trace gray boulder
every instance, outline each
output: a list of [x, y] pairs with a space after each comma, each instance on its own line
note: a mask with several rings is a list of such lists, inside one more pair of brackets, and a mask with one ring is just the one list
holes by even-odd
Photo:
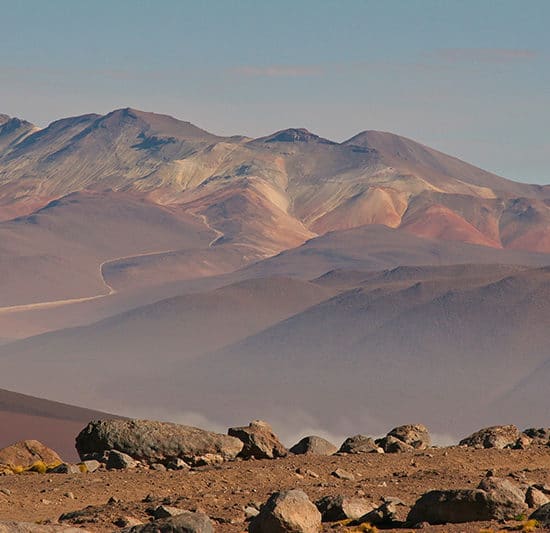
[[269, 459], [288, 456], [288, 451], [275, 434], [269, 424], [260, 420], [254, 420], [247, 426], [229, 428], [228, 435], [238, 439], [244, 444], [239, 455], [244, 458]]
[[333, 444], [324, 438], [316, 436], [307, 436], [302, 439], [290, 449], [290, 452], [296, 454], [310, 454], [327, 456], [332, 455], [338, 451], [338, 448]]
[[395, 428], [388, 432], [387, 437], [391, 436], [416, 449], [423, 450], [429, 448], [431, 445], [431, 438], [428, 429], [423, 424], [415, 424], [413, 425], [403, 425]]
[[151, 464], [173, 460], [179, 458], [185, 461], [193, 462], [194, 458], [210, 454], [220, 455], [225, 460], [235, 459], [243, 447], [242, 441], [232, 437], [203, 430], [198, 428], [171, 423], [142, 420], [100, 420], [89, 423], [76, 438], [76, 447], [81, 459], [97, 458], [109, 450], [117, 450], [145, 463]]
[[138, 525], [122, 530], [126, 533], [214, 533], [213, 525], [208, 516], [203, 513], [184, 511], [177, 515], [162, 519], [146, 524]]
[[530, 515], [529, 518], [530, 519], [538, 520], [537, 521], [541, 527], [546, 528], [550, 528], [550, 503], [547, 503], [539, 508]]
[[373, 505], [365, 499], [357, 497], [346, 497], [341, 494], [336, 496], [326, 496], [317, 501], [315, 505], [321, 514], [323, 522], [334, 522], [349, 519], [355, 520], [365, 515], [374, 509]]
[[251, 533], [317, 533], [321, 528], [321, 514], [305, 493], [300, 490], [295, 489], [286, 491], [274, 493], [262, 507], [259, 514], [253, 518], [249, 525], [248, 531]]
[[338, 452], [345, 453], [355, 454], [364, 453], [379, 453], [384, 452], [375, 442], [372, 438], [365, 435], [354, 435], [356, 436], [349, 437], [343, 442]]
[[459, 489], [430, 491], [421, 496], [412, 507], [406, 521], [411, 524], [426, 522], [432, 524], [455, 523], [509, 519], [523, 513], [526, 508], [523, 494], [520, 489], [507, 480], [496, 478], [485, 478], [477, 489]]
[[482, 429], [460, 441], [460, 445], [476, 448], [496, 448], [501, 449], [514, 446], [520, 436], [520, 431], [515, 425], [502, 425], [500, 426], [494, 426]]
[[493, 477], [487, 477], [482, 480], [477, 488], [483, 490], [488, 494], [488, 503], [493, 515], [494, 519], [501, 519], [512, 518], [523, 513], [527, 510], [527, 506], [525, 502], [525, 494], [520, 487], [508, 479]]

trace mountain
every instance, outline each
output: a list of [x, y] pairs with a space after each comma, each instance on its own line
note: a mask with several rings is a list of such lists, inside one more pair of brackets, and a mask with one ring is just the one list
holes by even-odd
[[0, 423], [2, 427], [2, 432], [0, 438], [0, 449], [22, 440], [32, 439], [39, 440], [48, 446], [54, 449], [66, 460], [77, 460], [78, 456], [74, 447], [74, 437], [89, 421], [104, 418], [113, 418], [114, 416], [101, 412], [33, 397], [26, 395], [0, 389]]
[[550, 244], [550, 186], [524, 184], [500, 177], [406, 138], [388, 132], [364, 131], [340, 143], [301, 128], [290, 128], [257, 138], [216, 135], [170, 116], [124, 108], [103, 115], [91, 114], [60, 119], [41, 129], [21, 119], [0, 116], [0, 386], [112, 412], [185, 421], [218, 428], [248, 417], [271, 418], [290, 438], [305, 427], [341, 434], [350, 431], [376, 433], [399, 423], [422, 420], [439, 433], [467, 433], [480, 424], [511, 421], [522, 425], [546, 425], [547, 412], [539, 391], [547, 369]]

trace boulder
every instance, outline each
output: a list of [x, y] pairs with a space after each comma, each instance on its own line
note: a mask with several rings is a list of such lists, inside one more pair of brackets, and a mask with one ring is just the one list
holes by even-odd
[[290, 449], [290, 452], [296, 454], [305, 454], [322, 455], [327, 456], [332, 455], [338, 451], [338, 448], [333, 444], [324, 438], [317, 436], [307, 436], [302, 439]]
[[478, 486], [478, 489], [484, 490], [488, 495], [488, 504], [495, 519], [501, 519], [512, 518], [523, 513], [527, 510], [527, 506], [525, 502], [525, 494], [520, 487], [508, 479], [493, 477], [485, 477]]
[[133, 458], [149, 464], [168, 461], [172, 461], [177, 458], [192, 462], [194, 458], [210, 454], [216, 454], [221, 456], [226, 460], [234, 459], [239, 453], [243, 446], [242, 442], [235, 438], [192, 427], [172, 423], [142, 420], [101, 420], [92, 422], [80, 432], [76, 440], [76, 447], [81, 459], [96, 459], [109, 450], [117, 450], [127, 454]]
[[356, 520], [373, 510], [373, 505], [363, 498], [355, 497], [346, 497], [341, 494], [336, 496], [326, 496], [317, 501], [315, 505], [321, 514], [323, 522], [333, 522], [350, 519]]
[[386, 437], [377, 440], [376, 444], [382, 448], [384, 452], [389, 453], [401, 453], [413, 451], [416, 449], [414, 447], [391, 435], [387, 435]]
[[182, 511], [182, 513], [162, 519], [156, 520], [150, 523], [137, 525], [122, 531], [126, 533], [214, 533], [214, 529], [212, 523], [207, 515], [197, 512]]
[[526, 508], [521, 490], [507, 480], [496, 478], [485, 478], [478, 489], [458, 489], [429, 491], [420, 497], [413, 506], [407, 518], [407, 523], [414, 524], [425, 522], [432, 524], [455, 523], [509, 519], [523, 513]]
[[44, 470], [55, 467], [63, 462], [59, 455], [53, 450], [36, 440], [24, 440], [0, 450], [0, 465], [6, 465], [16, 472], [30, 469], [35, 465], [40, 464]]
[[243, 447], [240, 456], [244, 458], [269, 459], [284, 457], [288, 454], [288, 451], [275, 434], [269, 424], [260, 420], [254, 420], [247, 426], [229, 428], [228, 435], [238, 439], [243, 443]]
[[248, 530], [251, 533], [317, 533], [321, 528], [321, 514], [317, 508], [303, 491], [295, 489], [286, 491], [274, 493], [262, 507], [259, 514], [251, 520]]
[[387, 437], [391, 436], [416, 449], [423, 450], [431, 447], [431, 438], [428, 429], [423, 424], [416, 424], [412, 425], [403, 425], [395, 428], [388, 432]]
[[106, 465], [108, 469], [129, 469], [134, 468], [139, 464], [129, 455], [124, 453], [117, 450], [112, 450], [108, 452], [108, 457]]
[[372, 438], [364, 435], [354, 435], [356, 436], [349, 437], [343, 442], [338, 452], [345, 453], [357, 454], [362, 453], [379, 453], [383, 451], [375, 442]]
[[539, 508], [530, 515], [529, 519], [537, 520], [540, 526], [544, 528], [550, 528], [550, 503], [547, 503]]
[[513, 425], [504, 425], [500, 426], [494, 426], [482, 429], [476, 432], [464, 439], [460, 441], [459, 445], [463, 445], [476, 448], [496, 448], [501, 449], [514, 446], [520, 436], [520, 433], [517, 427]]

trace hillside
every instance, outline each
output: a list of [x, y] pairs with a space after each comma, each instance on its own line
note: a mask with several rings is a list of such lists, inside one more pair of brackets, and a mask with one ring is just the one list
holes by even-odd
[[112, 418], [112, 415], [97, 411], [51, 401], [0, 389], [0, 423], [2, 430], [0, 437], [0, 449], [21, 440], [34, 439], [42, 441], [49, 446], [57, 450], [65, 460], [76, 460], [77, 456], [73, 443], [75, 435], [91, 420], [103, 418]]

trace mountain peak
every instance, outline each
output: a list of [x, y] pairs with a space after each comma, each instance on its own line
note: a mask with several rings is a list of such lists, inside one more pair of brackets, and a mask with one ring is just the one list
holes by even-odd
[[311, 132], [304, 128], [290, 128], [278, 131], [266, 137], [257, 139], [255, 140], [266, 143], [283, 142], [292, 143], [299, 142], [308, 143], [337, 144], [332, 141], [323, 138]]

